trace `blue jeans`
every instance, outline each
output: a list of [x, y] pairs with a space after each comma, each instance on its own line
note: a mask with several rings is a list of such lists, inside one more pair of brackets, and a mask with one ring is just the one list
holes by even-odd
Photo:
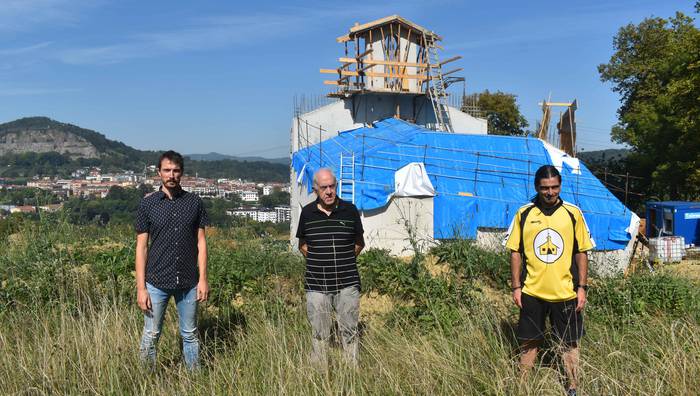
[[175, 298], [179, 319], [179, 328], [183, 343], [183, 353], [185, 364], [188, 369], [196, 369], [199, 365], [199, 342], [197, 334], [197, 292], [196, 287], [189, 289], [160, 289], [147, 282], [147, 290], [151, 300], [152, 309], [144, 314], [144, 329], [140, 347], [140, 358], [146, 363], [155, 364], [156, 358], [156, 346], [162, 330], [163, 321], [168, 303], [171, 296]]

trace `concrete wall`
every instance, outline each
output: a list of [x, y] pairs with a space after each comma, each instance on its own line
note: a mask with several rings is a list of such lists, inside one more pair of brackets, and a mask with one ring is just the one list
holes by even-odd
[[[418, 55], [419, 51], [422, 46], [418, 44], [418, 36], [415, 31], [408, 38], [408, 30], [402, 28], [400, 37], [398, 37], [400, 51], [397, 59], [390, 59], [396, 61], [402, 61], [413, 63], [418, 63]], [[366, 59], [373, 60], [387, 60], [384, 53], [385, 45], [389, 32], [386, 28], [384, 35], [385, 39], [382, 43], [382, 36], [378, 28], [373, 34], [372, 41], [367, 43], [365, 50], [372, 49], [372, 53], [368, 55]], [[375, 65], [368, 71], [379, 73], [383, 73], [417, 75], [418, 71], [415, 66], [400, 68], [394, 66], [382, 65]], [[403, 79], [403, 85], [400, 89], [404, 91], [416, 93], [424, 93], [421, 84], [422, 80], [412, 79]], [[365, 80], [369, 89], [378, 89], [391, 88], [384, 85], [388, 81], [396, 81], [393, 79], [382, 77], [366, 77]]]
[[[384, 208], [361, 212], [367, 248], [376, 248], [389, 249], [393, 255], [413, 255], [412, 238], [420, 248], [425, 250], [433, 241], [433, 197], [425, 198], [402, 197], [400, 198], [392, 198]], [[291, 226], [290, 241], [293, 247], [297, 248], [298, 242], [296, 234], [301, 209], [307, 204], [315, 200], [316, 195], [307, 193], [306, 187], [296, 182], [296, 174], [292, 170], [291, 199]], [[409, 236], [409, 230], [414, 233]]]
[[[376, 121], [394, 116], [398, 105], [401, 118], [422, 126], [430, 128], [435, 125], [435, 115], [428, 98], [424, 96], [368, 93], [351, 97], [322, 107], [293, 119], [291, 129], [291, 142], [292, 152], [304, 147], [335, 136], [341, 131], [358, 128]], [[455, 133], [476, 134], [487, 134], [487, 120], [476, 118], [449, 106], [450, 116]], [[318, 127], [322, 127], [323, 131], [319, 131]]]
[[365, 230], [365, 241], [368, 248], [378, 248], [390, 250], [391, 254], [399, 256], [410, 256], [414, 254], [413, 240], [416, 248], [423, 252], [434, 243], [433, 234], [433, 197], [424, 198], [412, 197], [394, 197], [384, 208], [362, 212], [363, 225]]
[[[588, 253], [589, 261], [589, 273], [594, 273], [599, 276], [611, 276], [622, 273], [626, 270], [631, 260], [633, 246], [637, 236], [639, 220], [637, 217], [630, 228], [635, 231], [625, 249], [602, 251], [593, 251]], [[502, 241], [506, 234], [505, 230], [501, 231], [490, 230], [486, 231], [478, 229], [477, 234], [476, 245], [482, 248], [493, 251], [503, 251]]]

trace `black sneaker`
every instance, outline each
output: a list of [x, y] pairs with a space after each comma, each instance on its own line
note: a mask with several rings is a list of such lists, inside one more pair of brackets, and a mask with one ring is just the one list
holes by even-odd
[[574, 388], [570, 389], [568, 389], [567, 394], [567, 396], [576, 396], [577, 394], [576, 389]]

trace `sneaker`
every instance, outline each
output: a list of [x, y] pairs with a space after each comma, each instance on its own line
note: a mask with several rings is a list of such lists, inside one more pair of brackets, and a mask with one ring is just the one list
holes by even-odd
[[568, 389], [567, 394], [567, 396], [576, 396], [577, 394], [576, 389], [574, 388], [570, 389]]

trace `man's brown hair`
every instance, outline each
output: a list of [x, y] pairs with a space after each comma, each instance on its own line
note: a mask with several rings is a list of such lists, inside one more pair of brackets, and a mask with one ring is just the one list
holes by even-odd
[[163, 153], [162, 153], [159, 159], [157, 167], [159, 171], [163, 160], [166, 159], [174, 163], [179, 166], [182, 171], [184, 171], [184, 159], [182, 155], [172, 150], [169, 150]]

